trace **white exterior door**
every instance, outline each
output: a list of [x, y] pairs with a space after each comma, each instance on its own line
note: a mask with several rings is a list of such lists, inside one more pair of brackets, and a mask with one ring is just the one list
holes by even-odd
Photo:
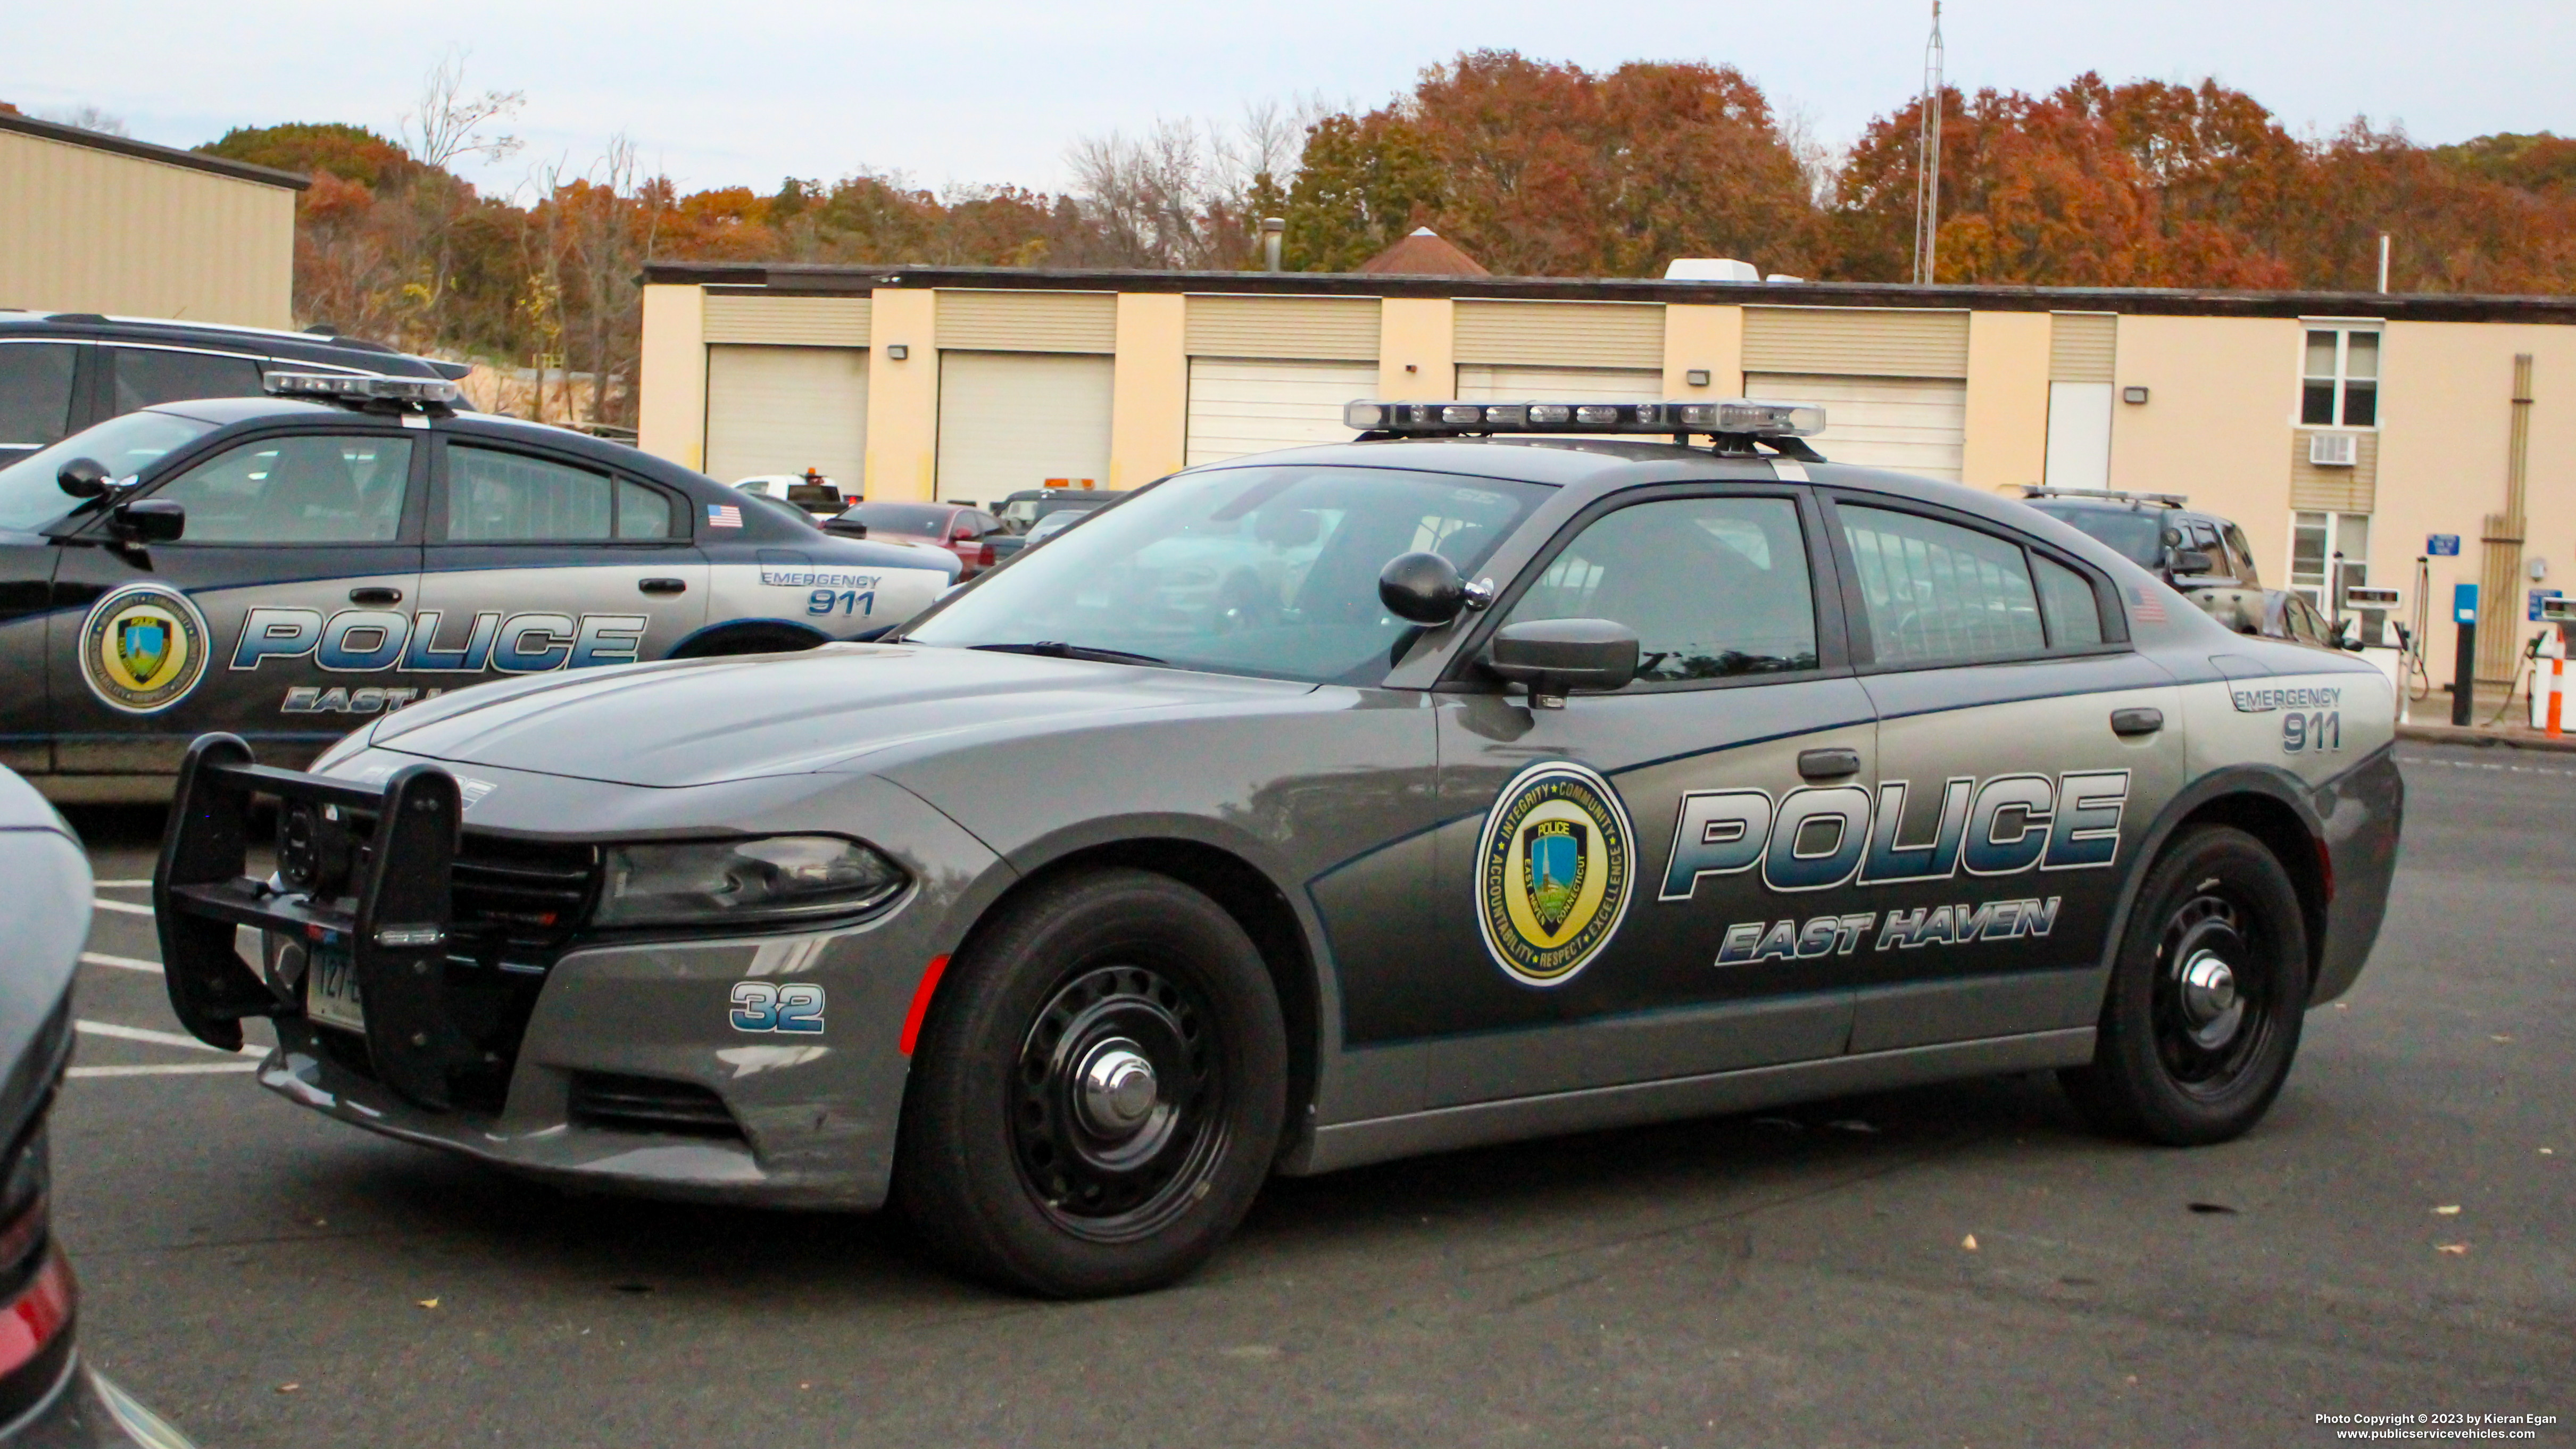
[[1342, 413], [1347, 402], [1375, 397], [1379, 390], [1378, 368], [1372, 363], [1193, 358], [1190, 364], [1186, 457], [1190, 467], [1275, 449], [1351, 441], [1353, 434]]
[[936, 494], [941, 501], [998, 506], [1011, 492], [1043, 487], [1048, 479], [1093, 480], [1095, 486], [1108, 487], [1114, 365], [1111, 357], [1081, 354], [944, 351], [941, 358]]
[[1462, 401], [1517, 401], [1620, 402], [1662, 400], [1662, 375], [1657, 369], [1551, 368], [1491, 365], [1459, 365], [1456, 370], [1456, 397]]
[[1963, 475], [1965, 388], [1964, 380], [1772, 373], [1747, 375], [1746, 394], [1753, 398], [1819, 403], [1827, 410], [1827, 429], [1813, 444], [1832, 462], [1894, 470], [1955, 482]]
[[800, 473], [810, 467], [838, 483], [846, 495], [856, 496], [863, 478], [867, 406], [867, 351], [859, 348], [836, 348], [717, 345], [709, 346], [705, 472], [729, 484], [750, 476]]
[[2058, 488], [2106, 489], [2109, 485], [2113, 385], [2106, 382], [2051, 382], [2045, 483]]

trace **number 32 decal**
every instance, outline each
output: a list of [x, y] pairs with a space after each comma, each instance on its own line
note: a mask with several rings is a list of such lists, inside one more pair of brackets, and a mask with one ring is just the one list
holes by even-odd
[[776, 984], [760, 980], [746, 980], [735, 983], [731, 990], [730, 1024], [740, 1032], [822, 1033], [824, 1029], [825, 992], [823, 986], [807, 983]]

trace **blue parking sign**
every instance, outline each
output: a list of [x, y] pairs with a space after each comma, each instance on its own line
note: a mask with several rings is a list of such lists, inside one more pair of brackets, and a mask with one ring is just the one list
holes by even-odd
[[2457, 535], [2433, 534], [2428, 537], [2427, 556], [2457, 557], [2460, 553], [2461, 536]]

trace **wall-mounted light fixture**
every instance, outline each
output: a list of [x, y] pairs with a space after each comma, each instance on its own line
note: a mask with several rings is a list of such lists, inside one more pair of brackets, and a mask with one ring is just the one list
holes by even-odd
[[1712, 375], [1709, 369], [1689, 369], [1685, 375], [1687, 385], [1693, 387], [1705, 387], [1711, 385]]
[[895, 361], [902, 361], [908, 358], [908, 346], [900, 343], [886, 345], [885, 353], [888, 358]]
[[2122, 389], [2122, 401], [2130, 405], [2145, 405], [2149, 400], [2149, 388], [2142, 386], [2127, 386]]

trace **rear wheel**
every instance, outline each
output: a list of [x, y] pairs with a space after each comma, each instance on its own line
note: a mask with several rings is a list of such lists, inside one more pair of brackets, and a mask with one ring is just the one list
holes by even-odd
[[1048, 882], [1011, 906], [948, 971], [918, 1045], [900, 1139], [897, 1198], [929, 1246], [964, 1272], [1022, 1291], [1069, 1297], [1131, 1292], [1171, 1282], [1202, 1263], [1237, 1225], [1267, 1176], [1284, 1118], [1286, 1048], [1278, 1002], [1260, 955], [1240, 926], [1210, 899], [1165, 876], [1113, 869]]
[[2171, 1145], [2196, 1145], [2232, 1139], [2258, 1122], [2280, 1090], [2295, 1056], [2309, 990], [2306, 928], [2295, 888], [2276, 858], [2255, 838], [2232, 828], [2204, 826], [2178, 838], [2148, 874], [2124, 938], [2104, 1008], [2094, 1062], [2061, 1074], [2068, 1092], [2088, 1118], [2103, 1129]]

